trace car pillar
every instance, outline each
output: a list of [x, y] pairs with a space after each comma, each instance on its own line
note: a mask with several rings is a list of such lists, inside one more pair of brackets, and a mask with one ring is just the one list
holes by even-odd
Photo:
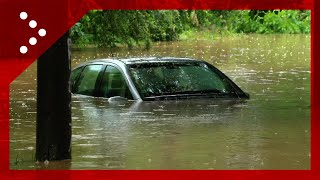
[[45, 161], [62, 160], [71, 159], [71, 96], [69, 78], [70, 80], [70, 53], [69, 32], [67, 32], [40, 57], [37, 62], [37, 110], [36, 133], [36, 160], [41, 162]]

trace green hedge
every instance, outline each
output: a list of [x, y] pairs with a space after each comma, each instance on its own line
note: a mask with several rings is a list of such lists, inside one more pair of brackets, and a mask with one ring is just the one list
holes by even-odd
[[272, 11], [268, 10], [251, 10], [214, 11], [208, 10], [160, 10], [156, 11], [116, 10], [111, 10], [107, 11], [91, 11], [78, 22], [74, 26], [71, 30], [71, 36], [73, 43], [81, 47], [91, 44], [102, 47], [107, 47], [111, 48], [121, 45], [125, 45], [129, 48], [136, 46], [142, 46], [148, 49], [153, 41], [170, 41], [179, 40], [179, 35], [185, 32], [192, 30], [200, 31], [205, 30], [214, 33], [221, 33], [225, 32], [232, 33], [258, 33], [262, 34], [279, 33], [310, 33], [310, 11], [300, 10], [276, 10]]

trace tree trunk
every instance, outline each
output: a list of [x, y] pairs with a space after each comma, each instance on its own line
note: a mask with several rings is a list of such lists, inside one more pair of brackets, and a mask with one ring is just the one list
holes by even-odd
[[69, 82], [70, 72], [70, 62], [69, 39], [69, 32], [67, 32], [40, 57], [37, 62], [37, 84], [38, 82], [37, 91], [37, 104], [36, 151], [36, 161], [46, 161], [71, 159], [71, 95]]

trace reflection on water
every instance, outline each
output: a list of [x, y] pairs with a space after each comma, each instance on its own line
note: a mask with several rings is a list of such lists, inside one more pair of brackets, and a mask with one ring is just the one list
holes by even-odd
[[35, 147], [36, 91], [36, 64], [32, 65], [11, 84], [10, 131], [10, 164], [12, 169], [310, 169], [310, 37], [303, 35], [250, 35], [211, 41], [207, 40], [187, 41], [154, 44], [151, 50], [137, 50], [117, 49], [112, 52], [105, 50], [88, 49], [80, 51], [74, 50], [72, 62], [74, 66], [87, 60], [98, 58], [118, 57], [161, 56], [191, 57], [206, 60], [222, 70], [244, 90], [250, 93], [251, 99], [247, 102], [200, 100], [171, 101], [157, 102], [109, 102], [103, 98], [93, 98], [79, 95], [73, 96], [72, 105], [72, 124], [73, 129], [72, 144], [72, 161], [39, 163], [34, 162]]

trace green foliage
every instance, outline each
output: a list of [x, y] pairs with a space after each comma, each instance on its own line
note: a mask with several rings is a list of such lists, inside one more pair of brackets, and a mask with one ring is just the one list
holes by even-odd
[[82, 47], [93, 42], [94, 35], [92, 34], [91, 34], [90, 30], [92, 25], [90, 22], [90, 18], [89, 16], [85, 16], [71, 28], [70, 35], [74, 43]]
[[310, 11], [283, 10], [281, 11], [270, 11], [262, 13], [258, 13], [254, 15], [251, 13], [246, 11], [239, 13], [239, 21], [235, 21], [234, 32], [239, 33], [259, 33], [263, 34], [274, 33], [287, 33], [291, 34], [298, 33], [310, 33]]
[[183, 25], [179, 17], [179, 12], [177, 11], [149, 11], [150, 18], [148, 19], [150, 22], [149, 31], [150, 29], [150, 37], [152, 41], [170, 41], [177, 40], [179, 36], [183, 29]]
[[132, 10], [110, 10], [108, 11], [91, 11], [78, 22], [74, 26], [71, 30], [71, 37], [74, 43], [82, 47], [88, 44], [93, 44], [102, 47], [107, 47], [111, 48], [119, 46], [125, 45], [129, 48], [136, 46], [143, 46], [149, 49], [153, 41], [171, 41], [188, 38], [195, 31], [202, 31], [209, 34], [207, 37], [212, 38], [212, 35], [221, 35], [231, 33], [259, 33], [263, 34], [274, 33], [310, 33], [310, 11], [298, 10], [277, 10], [273, 11], [267, 10], [235, 10], [229, 11], [207, 10], [159, 10], [155, 11], [149, 10], [142, 11]]
[[99, 46], [106, 47], [115, 47], [119, 44], [126, 44], [129, 48], [133, 48], [134, 44], [139, 44], [140, 41], [147, 41], [149, 38], [149, 32], [148, 28], [149, 24], [144, 20], [147, 15], [144, 11], [99, 11], [92, 15], [95, 26], [94, 31], [95, 36], [94, 40]]

